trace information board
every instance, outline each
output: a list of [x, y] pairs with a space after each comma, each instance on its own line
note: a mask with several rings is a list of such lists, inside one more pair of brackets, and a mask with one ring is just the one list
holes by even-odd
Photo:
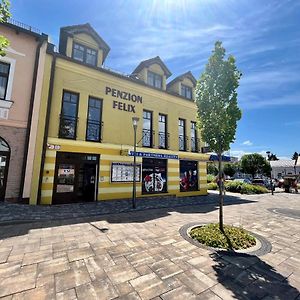
[[[133, 173], [134, 167], [132, 163], [121, 163], [113, 162], [111, 165], [111, 181], [112, 183], [119, 182], [133, 182]], [[141, 178], [141, 165], [137, 163], [136, 168], [136, 182], [140, 182]]]

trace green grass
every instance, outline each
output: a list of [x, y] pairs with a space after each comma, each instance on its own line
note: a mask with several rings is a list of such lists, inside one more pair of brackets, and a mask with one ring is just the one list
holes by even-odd
[[190, 236], [194, 239], [198, 241], [202, 244], [210, 247], [237, 250], [246, 249], [255, 245], [256, 241], [254, 237], [250, 235], [247, 231], [242, 228], [226, 225], [224, 225], [224, 235], [219, 228], [219, 224], [214, 223], [205, 225], [194, 228], [190, 232]]

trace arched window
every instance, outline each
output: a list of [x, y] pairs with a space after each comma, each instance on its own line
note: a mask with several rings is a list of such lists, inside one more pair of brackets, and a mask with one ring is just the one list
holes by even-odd
[[0, 201], [4, 201], [5, 196], [6, 186], [7, 181], [8, 171], [10, 156], [10, 148], [8, 144], [4, 139], [0, 137]]

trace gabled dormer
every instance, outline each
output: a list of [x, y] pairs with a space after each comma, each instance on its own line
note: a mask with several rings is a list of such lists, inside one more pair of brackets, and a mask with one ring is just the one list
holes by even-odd
[[110, 50], [110, 48], [105, 42], [92, 27], [89, 23], [84, 24], [64, 27], [60, 28], [59, 52], [64, 55], [72, 58], [86, 64], [99, 67], [103, 64], [106, 57]]
[[167, 84], [167, 91], [177, 94], [192, 101], [194, 101], [194, 90], [197, 82], [195, 78], [192, 73], [189, 71], [177, 77]]
[[141, 62], [132, 73], [132, 77], [133, 76], [143, 81], [147, 84], [154, 87], [159, 89], [166, 90], [166, 79], [170, 77], [172, 75], [168, 68], [167, 67], [160, 58], [159, 56], [152, 58]]

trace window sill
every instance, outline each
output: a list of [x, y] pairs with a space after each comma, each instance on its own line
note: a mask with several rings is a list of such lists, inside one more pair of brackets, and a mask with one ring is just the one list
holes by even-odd
[[8, 100], [0, 99], [0, 108], [3, 108], [10, 109], [14, 102], [10, 100]]

